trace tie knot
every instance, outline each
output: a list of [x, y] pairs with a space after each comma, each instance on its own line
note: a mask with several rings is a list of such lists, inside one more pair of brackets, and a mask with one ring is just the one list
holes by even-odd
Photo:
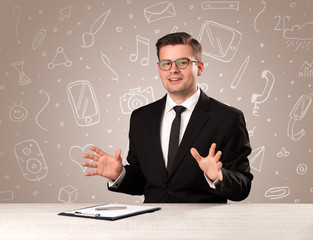
[[177, 106], [173, 107], [173, 108], [176, 113], [176, 114], [180, 115], [186, 108], [182, 106]]

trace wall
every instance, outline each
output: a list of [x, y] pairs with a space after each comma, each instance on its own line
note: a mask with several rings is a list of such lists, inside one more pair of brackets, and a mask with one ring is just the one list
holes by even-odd
[[107, 191], [105, 179], [100, 177], [84, 177], [85, 168], [80, 165], [83, 160], [81, 155], [91, 143], [111, 154], [121, 147], [124, 160], [127, 152], [129, 119], [132, 110], [162, 97], [165, 93], [157, 72], [155, 44], [157, 39], [171, 32], [180, 31], [189, 32], [203, 44], [204, 73], [199, 79], [199, 86], [210, 96], [244, 111], [253, 151], [249, 159], [254, 177], [251, 193], [246, 202], [262, 202], [313, 203], [312, 153], [313, 137], [312, 119], [313, 75], [313, 1], [290, 0], [270, 1], [255, 0], [225, 1], [184, 1], [180, 0], [162, 1], [151, 0], [67, 1], [7, 1], [1, 1], [0, 21], [1, 29], [0, 52], [1, 61], [0, 72], [0, 129], [1, 133], [0, 156], [0, 202], [124, 202], [128, 203], [143, 202], [140, 196], [128, 196]]

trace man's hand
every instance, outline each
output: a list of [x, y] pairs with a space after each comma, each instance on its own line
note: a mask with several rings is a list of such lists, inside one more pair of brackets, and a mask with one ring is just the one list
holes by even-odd
[[223, 152], [219, 151], [215, 154], [216, 145], [217, 144], [213, 143], [210, 148], [209, 153], [207, 157], [202, 157], [195, 148], [191, 148], [190, 153], [191, 151], [192, 156], [196, 159], [199, 165], [199, 166], [209, 179], [213, 182], [217, 179], [221, 180], [222, 182], [223, 178], [221, 171], [222, 163], [219, 161], [222, 154], [222, 153]]
[[84, 153], [82, 157], [93, 160], [95, 162], [83, 162], [82, 165], [91, 168], [95, 168], [95, 170], [93, 171], [87, 172], [86, 171], [85, 176], [90, 176], [99, 175], [105, 177], [109, 179], [114, 180], [119, 177], [122, 172], [123, 167], [122, 162], [122, 160], [120, 156], [121, 154], [121, 150], [119, 149], [115, 152], [115, 156], [114, 157], [105, 153], [101, 149], [94, 146], [90, 146], [90, 150], [96, 153], [97, 154], [88, 154]]

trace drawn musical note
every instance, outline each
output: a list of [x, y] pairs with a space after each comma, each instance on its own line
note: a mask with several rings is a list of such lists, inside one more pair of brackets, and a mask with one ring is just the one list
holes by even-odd
[[[138, 59], [139, 55], [144, 57], [141, 58], [141, 65], [143, 66], [147, 66], [149, 63], [149, 39], [142, 37], [138, 35], [136, 37], [136, 46], [137, 50], [136, 54], [132, 54], [130, 55], [130, 59], [132, 62], [136, 62]], [[146, 50], [146, 51], [144, 50], [145, 48]], [[141, 46], [143, 47], [140, 47]]]
[[109, 70], [111, 70], [113, 74], [111, 76], [112, 79], [118, 82], [119, 77], [116, 72], [112, 69], [110, 65], [111, 65], [110, 62], [109, 58], [104, 54], [103, 54], [101, 50], [101, 55], [102, 61], [106, 66]]

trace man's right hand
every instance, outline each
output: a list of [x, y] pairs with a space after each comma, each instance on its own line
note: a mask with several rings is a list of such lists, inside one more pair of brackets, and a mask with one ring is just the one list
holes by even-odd
[[96, 153], [94, 154], [90, 154], [84, 153], [82, 157], [93, 160], [95, 162], [83, 162], [82, 165], [86, 167], [93, 168], [95, 168], [95, 170], [91, 171], [85, 173], [85, 176], [92, 176], [97, 175], [105, 177], [109, 179], [114, 180], [118, 178], [122, 172], [123, 167], [122, 163], [121, 154], [121, 150], [119, 149], [115, 152], [115, 156], [114, 157], [102, 151], [101, 149], [94, 146], [90, 146], [90, 150]]

